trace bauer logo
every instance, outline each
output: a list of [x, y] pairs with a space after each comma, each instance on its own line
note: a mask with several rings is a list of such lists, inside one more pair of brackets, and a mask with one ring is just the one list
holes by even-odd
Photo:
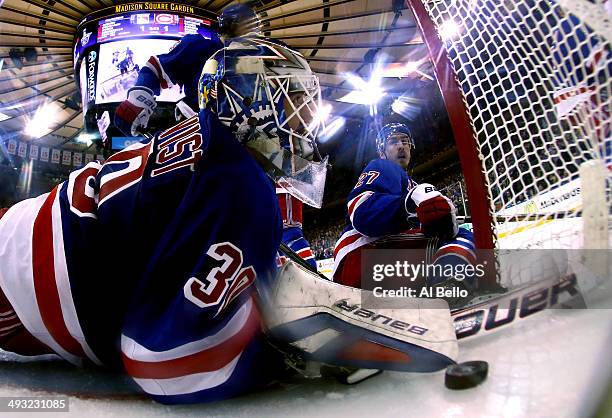
[[478, 308], [453, 312], [455, 331], [458, 339], [469, 337], [479, 334], [494, 331], [501, 327], [512, 323], [518, 318], [524, 318], [565, 301], [572, 297], [579, 295], [579, 291], [577, 287], [577, 277], [573, 274], [569, 274], [548, 286], [527, 288], [524, 292], [520, 293], [515, 296], [479, 309]]
[[380, 314], [373, 310], [364, 309], [358, 304], [351, 305], [345, 300], [340, 300], [335, 302], [333, 306], [344, 312], [352, 315], [361, 319], [361, 320], [366, 319], [373, 323], [386, 326], [394, 329], [395, 330], [403, 330], [418, 335], [424, 335], [429, 329], [420, 326], [411, 324]]

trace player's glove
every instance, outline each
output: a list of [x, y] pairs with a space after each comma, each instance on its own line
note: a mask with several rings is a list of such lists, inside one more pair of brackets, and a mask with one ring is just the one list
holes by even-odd
[[408, 194], [405, 201], [406, 211], [410, 214], [416, 212], [418, 218], [427, 237], [437, 237], [444, 240], [452, 239], [458, 234], [458, 225], [456, 219], [456, 210], [453, 203], [439, 192], [431, 184], [423, 183], [413, 188]]
[[145, 87], [132, 87], [128, 92], [128, 98], [119, 105], [116, 110], [114, 120], [115, 125], [123, 134], [128, 135], [135, 136], [139, 127], [146, 128], [150, 117], [155, 109], [157, 104], [153, 95], [153, 91]]

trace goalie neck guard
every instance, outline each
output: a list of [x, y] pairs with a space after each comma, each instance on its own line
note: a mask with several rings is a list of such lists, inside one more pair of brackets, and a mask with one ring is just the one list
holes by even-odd
[[[321, 161], [316, 145], [316, 136], [323, 122], [318, 119], [321, 98], [318, 80], [301, 54], [275, 41], [256, 36], [232, 39], [206, 62], [199, 83], [199, 101], [201, 109], [207, 108], [216, 113], [220, 121], [231, 129], [239, 141], [256, 153], [255, 157], [270, 176], [290, 193], [307, 204], [316, 207], [321, 207], [327, 164], [327, 159]], [[318, 157], [318, 162], [312, 161], [314, 156]]]

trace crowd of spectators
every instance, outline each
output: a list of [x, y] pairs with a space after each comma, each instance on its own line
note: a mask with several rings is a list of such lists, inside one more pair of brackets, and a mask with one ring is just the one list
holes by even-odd
[[457, 173], [446, 176], [442, 181], [436, 183], [436, 187], [440, 190], [440, 192], [450, 199], [454, 204], [457, 210], [457, 215], [462, 216], [466, 215], [467, 209], [466, 186], [463, 177], [461, 173]]
[[336, 242], [340, 236], [344, 228], [344, 221], [341, 219], [337, 219], [335, 223], [328, 223], [322, 226], [316, 226], [312, 228], [305, 228], [304, 232], [306, 237], [309, 241], [314, 255], [317, 260], [319, 260], [333, 257], [333, 250]]
[[553, 136], [549, 130], [541, 130], [538, 135], [532, 135], [524, 128], [518, 132], [514, 131], [505, 141], [500, 141], [495, 137], [489, 140], [489, 152], [485, 153], [488, 179], [490, 183], [493, 200], [496, 210], [515, 205], [533, 198], [536, 195], [557, 187], [561, 179], [568, 179], [577, 175], [580, 164], [590, 158], [590, 147], [587, 139], [576, 139], [581, 137], [580, 132], [570, 132], [570, 127], [566, 127], [566, 134]]

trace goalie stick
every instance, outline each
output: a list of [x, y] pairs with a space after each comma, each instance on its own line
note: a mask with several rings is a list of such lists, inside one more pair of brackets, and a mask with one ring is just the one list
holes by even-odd
[[593, 287], [585, 291], [580, 289], [577, 276], [574, 272], [560, 277], [552, 277], [525, 284], [509, 290], [504, 293], [492, 294], [474, 297], [466, 306], [452, 310], [451, 315], [458, 340], [490, 334], [506, 326], [551, 308], [568, 309], [587, 309], [585, 296], [596, 291], [600, 297], [611, 289], [605, 289], [603, 280], [595, 283]]
[[[581, 189], [582, 206], [577, 212], [567, 211], [573, 216], [582, 217], [582, 224], [583, 251], [571, 250], [565, 253], [567, 263], [572, 269], [567, 268], [558, 274], [507, 289], [500, 288], [500, 292], [473, 298], [464, 306], [451, 311], [458, 339], [469, 338], [490, 333], [549, 308], [587, 308], [585, 297], [596, 303], [610, 297], [611, 289], [609, 275], [609, 216], [607, 184], [608, 171], [603, 161], [599, 159], [583, 162], [579, 169], [581, 184], [589, 186]], [[551, 220], [564, 217], [565, 212], [558, 214], [545, 214], [541, 219]], [[526, 215], [519, 220], [534, 220]], [[542, 260], [533, 260], [532, 264], [540, 264]]]
[[[526, 318], [550, 308], [558, 308], [575, 309], [586, 308], [586, 304], [575, 274], [571, 273], [560, 278], [556, 277], [537, 280], [514, 288], [506, 289], [500, 286], [496, 289], [501, 292], [491, 292], [457, 302], [465, 304], [450, 311], [458, 340], [490, 334]], [[330, 280], [316, 271], [285, 244], [281, 243], [280, 250], [291, 260], [325, 280]], [[590, 291], [600, 288], [603, 283], [599, 282]]]

